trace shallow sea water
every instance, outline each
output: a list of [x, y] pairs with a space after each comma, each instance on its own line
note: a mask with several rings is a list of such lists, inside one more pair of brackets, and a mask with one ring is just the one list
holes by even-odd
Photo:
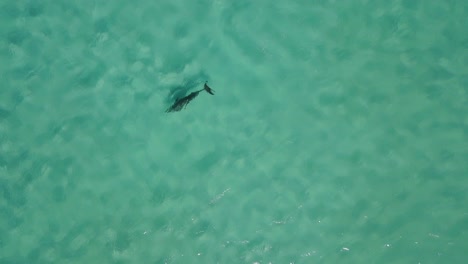
[[[339, 1], [327, 0], [249, 1], [245, 0], [155, 1], [47, 1], [5, 0], [0, 7], [0, 263], [466, 263], [468, 232], [468, 165], [468, 1]], [[213, 96], [203, 92], [181, 112], [164, 113], [178, 95], [202, 88], [205, 80], [217, 93]]]

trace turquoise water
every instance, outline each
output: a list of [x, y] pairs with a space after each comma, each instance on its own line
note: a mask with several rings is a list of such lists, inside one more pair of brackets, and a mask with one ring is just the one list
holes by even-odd
[[[5, 0], [0, 2], [0, 263], [452, 263], [466, 263], [468, 243], [468, 1], [430, 1], [245, 0], [155, 1], [61, 1]], [[173, 102], [171, 94], [200, 89], [206, 79], [217, 95], [201, 94], [182, 111], [168, 114], [163, 112]]]

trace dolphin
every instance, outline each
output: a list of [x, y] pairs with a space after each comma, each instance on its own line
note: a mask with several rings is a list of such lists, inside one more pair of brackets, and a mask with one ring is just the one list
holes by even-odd
[[197, 97], [200, 92], [205, 91], [212, 95], [214, 95], [214, 90], [210, 88], [207, 84], [207, 82], [205, 82], [204, 87], [203, 89], [193, 92], [186, 96], [182, 98], [177, 98], [175, 102], [165, 111], [166, 113], [179, 111], [185, 108], [190, 101]]

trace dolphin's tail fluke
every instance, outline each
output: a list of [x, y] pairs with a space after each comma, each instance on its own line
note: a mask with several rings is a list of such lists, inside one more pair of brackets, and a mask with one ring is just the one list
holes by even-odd
[[207, 84], [207, 82], [205, 82], [204, 86], [204, 90], [209, 93], [209, 94], [214, 95], [214, 90], [210, 88]]

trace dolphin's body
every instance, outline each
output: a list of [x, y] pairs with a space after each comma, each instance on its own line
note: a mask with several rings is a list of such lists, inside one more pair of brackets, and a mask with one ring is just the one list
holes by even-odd
[[200, 92], [205, 91], [212, 95], [214, 95], [214, 90], [213, 90], [208, 86], [206, 82], [205, 81], [204, 87], [203, 89], [193, 92], [186, 96], [185, 97], [176, 99], [176, 100], [171, 107], [168, 108], [165, 112], [167, 113], [172, 112], [176, 112], [181, 110], [185, 108], [190, 101], [197, 97]]

